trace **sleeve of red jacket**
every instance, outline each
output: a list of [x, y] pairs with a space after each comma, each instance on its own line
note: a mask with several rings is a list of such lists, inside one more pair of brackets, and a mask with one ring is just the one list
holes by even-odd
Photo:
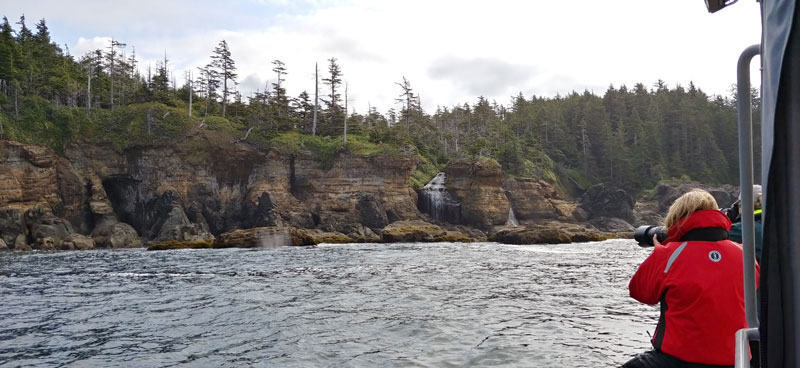
[[660, 245], [655, 247], [653, 251], [650, 255], [639, 267], [630, 281], [629, 286], [630, 296], [640, 302], [651, 305], [658, 303], [664, 287], [664, 280], [666, 276], [664, 272], [666, 258], [664, 256], [668, 251], [666, 246]]

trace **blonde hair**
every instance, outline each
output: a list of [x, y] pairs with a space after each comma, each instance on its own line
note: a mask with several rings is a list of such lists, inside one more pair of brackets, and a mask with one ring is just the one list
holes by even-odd
[[679, 220], [697, 211], [710, 209], [717, 210], [719, 209], [716, 201], [710, 193], [701, 189], [694, 189], [689, 192], [682, 195], [670, 206], [665, 221], [665, 225], [668, 229], [672, 229], [673, 226], [679, 225]]
[[[757, 210], [762, 209], [762, 186], [758, 184], [754, 184], [752, 188], [753, 188], [753, 197], [754, 210]], [[741, 190], [738, 198], [741, 202], [742, 197], [741, 192]]]

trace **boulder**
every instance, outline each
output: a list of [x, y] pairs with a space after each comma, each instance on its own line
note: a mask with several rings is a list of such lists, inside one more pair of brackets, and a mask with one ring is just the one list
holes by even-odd
[[1, 238], [0, 239], [0, 251], [5, 251], [9, 250], [9, 249], [5, 241]]
[[66, 237], [73, 232], [71, 225], [67, 220], [51, 215], [38, 216], [36, 215], [30, 215], [30, 210], [26, 215], [26, 222], [28, 222], [30, 236], [34, 239], [48, 238], [53, 242], [55, 247], [60, 247], [61, 244]]
[[23, 211], [17, 208], [5, 208], [0, 210], [0, 234], [2, 234], [2, 239], [9, 245], [14, 245], [18, 236], [21, 235], [26, 238], [29, 229], [25, 225]]
[[175, 206], [169, 212], [161, 225], [158, 233], [153, 241], [160, 243], [172, 240], [192, 242], [192, 241], [213, 240], [214, 236], [204, 229], [202, 224], [192, 224], [184, 212], [180, 207]]
[[359, 224], [355, 224], [358, 225], [354, 227], [354, 229], [346, 234], [353, 242], [364, 243], [377, 243], [381, 241], [381, 237], [368, 227]]
[[95, 248], [95, 242], [91, 237], [75, 233], [74, 233], [67, 236], [63, 241], [61, 245], [61, 249], [66, 250], [90, 250]]
[[120, 222], [112, 226], [110, 234], [108, 238], [107, 245], [110, 248], [126, 248], [141, 247], [143, 246], [142, 242], [135, 229], [131, 226], [125, 223]]
[[239, 229], [219, 235], [213, 243], [214, 248], [247, 248], [268, 247], [291, 246], [315, 245], [313, 238], [303, 230], [297, 228], [287, 227], [259, 227], [248, 229]]
[[19, 234], [15, 239], [14, 243], [14, 247], [13, 250], [18, 251], [29, 251], [33, 249], [27, 242], [26, 239], [25, 235], [21, 234]]
[[44, 237], [40, 238], [37, 238], [33, 246], [33, 249], [40, 250], [56, 250], [58, 249], [56, 243], [54, 239], [50, 237]]
[[110, 248], [124, 248], [141, 247], [143, 244], [136, 230], [131, 226], [125, 223], [107, 220], [96, 227], [91, 236], [97, 247]]

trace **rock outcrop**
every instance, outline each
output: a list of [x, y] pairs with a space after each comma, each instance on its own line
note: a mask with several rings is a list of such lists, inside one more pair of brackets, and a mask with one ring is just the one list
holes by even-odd
[[502, 185], [513, 209], [517, 219], [521, 223], [558, 219], [564, 221], [569, 221], [574, 220], [573, 214], [574, 210], [564, 209], [557, 191], [554, 186], [544, 181], [540, 180], [520, 178], [511, 178], [503, 181]]
[[461, 203], [461, 220], [462, 224], [489, 231], [493, 226], [503, 225], [507, 223], [510, 205], [503, 188], [502, 178], [502, 169], [499, 164], [491, 160], [482, 159], [474, 162], [458, 161], [451, 162], [445, 167], [447, 189], [454, 198]]
[[632, 233], [621, 233], [605, 232], [579, 225], [580, 224], [567, 224], [559, 222], [551, 222], [549, 223], [523, 226], [515, 228], [506, 228], [502, 229], [491, 236], [489, 240], [509, 244], [558, 244], [576, 242], [600, 241], [612, 238], [627, 237], [632, 237]]
[[381, 231], [381, 238], [383, 242], [391, 243], [398, 242], [443, 242], [447, 241], [456, 242], [469, 242], [474, 240], [469, 235], [456, 231], [447, 230], [443, 227], [418, 220], [402, 221], [392, 223]]
[[247, 229], [239, 229], [229, 232], [221, 234], [213, 243], [213, 248], [262, 248], [288, 246], [292, 246], [315, 245], [313, 238], [303, 230], [290, 227], [258, 227]]
[[65, 250], [89, 250], [95, 248], [95, 242], [91, 237], [82, 235], [81, 234], [73, 233], [64, 238], [60, 249]]
[[632, 197], [623, 190], [618, 188], [607, 187], [603, 184], [596, 184], [587, 190], [580, 199], [579, 203], [579, 207], [585, 211], [589, 219], [604, 217], [608, 217], [619, 218], [628, 222], [633, 222], [634, 218], [633, 213], [634, 201]]

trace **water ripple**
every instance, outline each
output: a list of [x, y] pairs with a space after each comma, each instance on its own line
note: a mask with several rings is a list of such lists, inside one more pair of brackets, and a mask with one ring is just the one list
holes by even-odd
[[452, 367], [476, 366], [615, 367], [649, 346], [647, 332], [653, 329], [658, 311], [653, 307], [640, 305], [627, 297], [627, 281], [648, 252], [627, 241], [618, 240], [599, 243], [515, 246], [494, 244], [365, 244], [299, 248], [151, 251], [138, 250], [2, 253], [0, 259], [0, 367], [117, 366], [157, 367], [194, 366], [369, 367], [373, 366]]

